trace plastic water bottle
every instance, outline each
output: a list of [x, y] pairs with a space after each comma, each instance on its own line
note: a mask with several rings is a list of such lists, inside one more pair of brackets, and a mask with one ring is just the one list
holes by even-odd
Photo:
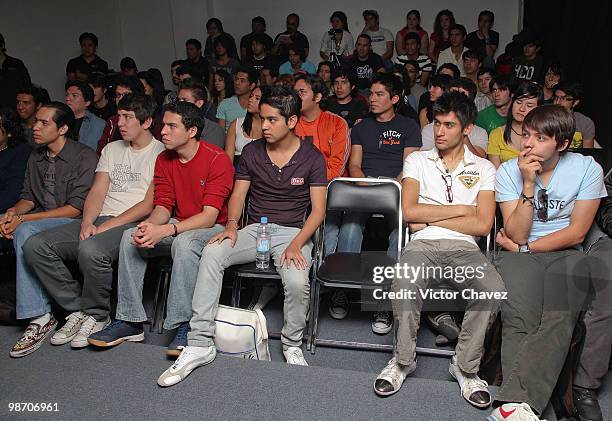
[[256, 268], [265, 270], [269, 268], [270, 256], [271, 235], [267, 217], [261, 217], [260, 225], [257, 230], [257, 234], [256, 257]]

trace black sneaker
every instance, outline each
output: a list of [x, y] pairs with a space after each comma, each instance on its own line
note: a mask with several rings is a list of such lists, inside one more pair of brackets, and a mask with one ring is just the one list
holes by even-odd
[[391, 312], [381, 311], [374, 313], [372, 317], [372, 331], [377, 334], [382, 335], [388, 334], [392, 330], [393, 322], [393, 317]]
[[169, 356], [178, 357], [182, 351], [187, 345], [187, 336], [190, 329], [190, 322], [185, 322], [180, 324], [178, 328], [174, 339], [168, 346], [166, 353]]
[[343, 290], [338, 289], [334, 291], [331, 297], [329, 307], [329, 313], [332, 318], [340, 320], [345, 318], [348, 314], [350, 304], [348, 298], [346, 294]]
[[88, 344], [100, 347], [109, 347], [117, 345], [125, 341], [139, 342], [144, 340], [144, 331], [142, 323], [135, 323], [118, 320], [113, 320], [111, 324], [104, 329], [89, 336], [88, 340]]

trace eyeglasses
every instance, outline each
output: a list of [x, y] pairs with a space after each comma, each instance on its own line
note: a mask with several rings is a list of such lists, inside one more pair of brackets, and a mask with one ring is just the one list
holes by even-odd
[[452, 175], [448, 174], [441, 174], [443, 180], [446, 186], [446, 198], [449, 203], [453, 202], [452, 181]]
[[546, 189], [541, 189], [538, 191], [537, 198], [538, 202], [537, 217], [539, 221], [548, 222], [548, 195]]
[[562, 96], [554, 95], [553, 98], [554, 100], [559, 101], [566, 101], [570, 102], [574, 101], [574, 98], [570, 96]]

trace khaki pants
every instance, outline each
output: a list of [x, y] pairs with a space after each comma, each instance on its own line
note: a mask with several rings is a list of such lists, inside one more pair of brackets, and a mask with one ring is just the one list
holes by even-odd
[[[411, 279], [394, 279], [392, 286], [393, 292], [412, 291], [414, 299], [392, 300], [394, 313], [397, 323], [395, 355], [399, 364], [410, 365], [416, 356], [416, 341], [423, 301], [422, 292], [443, 287], [450, 287], [451, 291], [456, 291], [459, 299], [465, 294], [478, 293], [497, 292], [501, 295], [504, 291], [502, 279], [493, 266], [475, 244], [461, 240], [416, 240], [411, 242], [404, 248], [400, 261], [401, 266], [407, 265], [414, 267], [435, 268], [430, 271], [435, 276], [421, 276]], [[477, 373], [483, 353], [483, 344], [487, 330], [495, 319], [499, 306], [499, 301], [494, 299], [477, 299], [471, 298], [465, 300], [467, 304], [464, 318], [456, 349], [457, 362], [461, 370], [467, 373]], [[474, 277], [459, 276], [468, 267], [474, 268]], [[458, 276], [441, 276], [434, 271], [440, 267], [445, 275], [452, 271]]]

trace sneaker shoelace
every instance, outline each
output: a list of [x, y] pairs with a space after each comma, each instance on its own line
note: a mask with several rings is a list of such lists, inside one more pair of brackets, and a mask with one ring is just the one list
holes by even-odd
[[343, 307], [341, 308], [347, 307], [348, 303], [348, 299], [345, 293], [341, 291], [338, 291], [333, 294], [331, 298], [332, 306], [335, 307]]
[[88, 337], [91, 334], [95, 327], [97, 322], [93, 316], [88, 316], [84, 321], [79, 332], [84, 334]]
[[375, 311], [374, 316], [375, 323], [379, 323], [380, 322], [388, 325], [391, 321], [391, 317], [389, 312], [376, 312]]
[[177, 369], [182, 365], [186, 363], [191, 357], [193, 353], [191, 351], [189, 347], [185, 347], [175, 362], [171, 367], [172, 371]]
[[445, 312], [441, 313], [439, 313], [435, 315], [432, 319], [438, 324], [440, 324], [444, 321], [447, 321], [451, 323], [454, 323], [454, 321], [449, 313]]
[[472, 376], [466, 375], [464, 372], [465, 383], [470, 393], [472, 393], [476, 390], [479, 390], [488, 388], [488, 382], [479, 378], [477, 375]]
[[80, 313], [73, 313], [71, 314], [66, 318], [67, 320], [66, 324], [60, 329], [63, 332], [68, 332], [73, 330], [74, 328], [85, 316], [84, 314], [79, 312]]

